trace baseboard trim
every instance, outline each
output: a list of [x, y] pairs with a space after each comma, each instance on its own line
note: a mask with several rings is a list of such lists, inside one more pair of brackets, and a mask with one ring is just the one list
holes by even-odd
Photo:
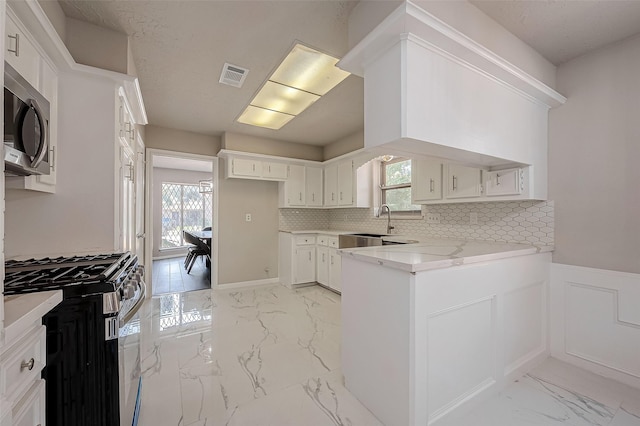
[[279, 277], [275, 277], [277, 278], [272, 278], [256, 280], [238, 282], [230, 283], [219, 284], [213, 288], [217, 289], [230, 289], [248, 287], [261, 286], [280, 283]]

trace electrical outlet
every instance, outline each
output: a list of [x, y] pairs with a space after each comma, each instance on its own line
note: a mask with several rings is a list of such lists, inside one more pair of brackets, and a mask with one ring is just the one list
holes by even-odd
[[246, 222], [250, 222], [252, 221], [252, 217], [250, 213], [247, 213], [245, 216], [245, 220]]
[[472, 225], [477, 225], [478, 223], [478, 214], [475, 212], [471, 212], [470, 214], [470, 218], [469, 218], [471, 226]]
[[426, 216], [426, 223], [437, 224], [441, 223], [440, 222], [440, 214], [438, 213], [427, 213]]

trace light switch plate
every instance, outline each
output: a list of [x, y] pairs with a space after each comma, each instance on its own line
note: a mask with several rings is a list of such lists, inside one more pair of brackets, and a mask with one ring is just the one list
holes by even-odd
[[246, 222], [250, 222], [252, 221], [252, 217], [250, 213], [247, 213], [245, 216], [245, 220]]

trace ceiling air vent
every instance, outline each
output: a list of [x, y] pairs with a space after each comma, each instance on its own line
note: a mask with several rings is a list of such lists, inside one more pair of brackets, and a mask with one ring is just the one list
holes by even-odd
[[240, 88], [244, 82], [249, 70], [244, 68], [239, 67], [225, 62], [219, 81], [220, 83]]

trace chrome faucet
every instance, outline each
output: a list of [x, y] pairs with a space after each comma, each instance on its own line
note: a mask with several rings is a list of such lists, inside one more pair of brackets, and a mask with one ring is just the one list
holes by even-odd
[[389, 234], [392, 232], [390, 231], [396, 228], [393, 226], [391, 226], [391, 218], [390, 209], [388, 205], [386, 204], [382, 204], [380, 208], [379, 216], [382, 215], [383, 209], [386, 208], [388, 217], [387, 226], [387, 234]]

